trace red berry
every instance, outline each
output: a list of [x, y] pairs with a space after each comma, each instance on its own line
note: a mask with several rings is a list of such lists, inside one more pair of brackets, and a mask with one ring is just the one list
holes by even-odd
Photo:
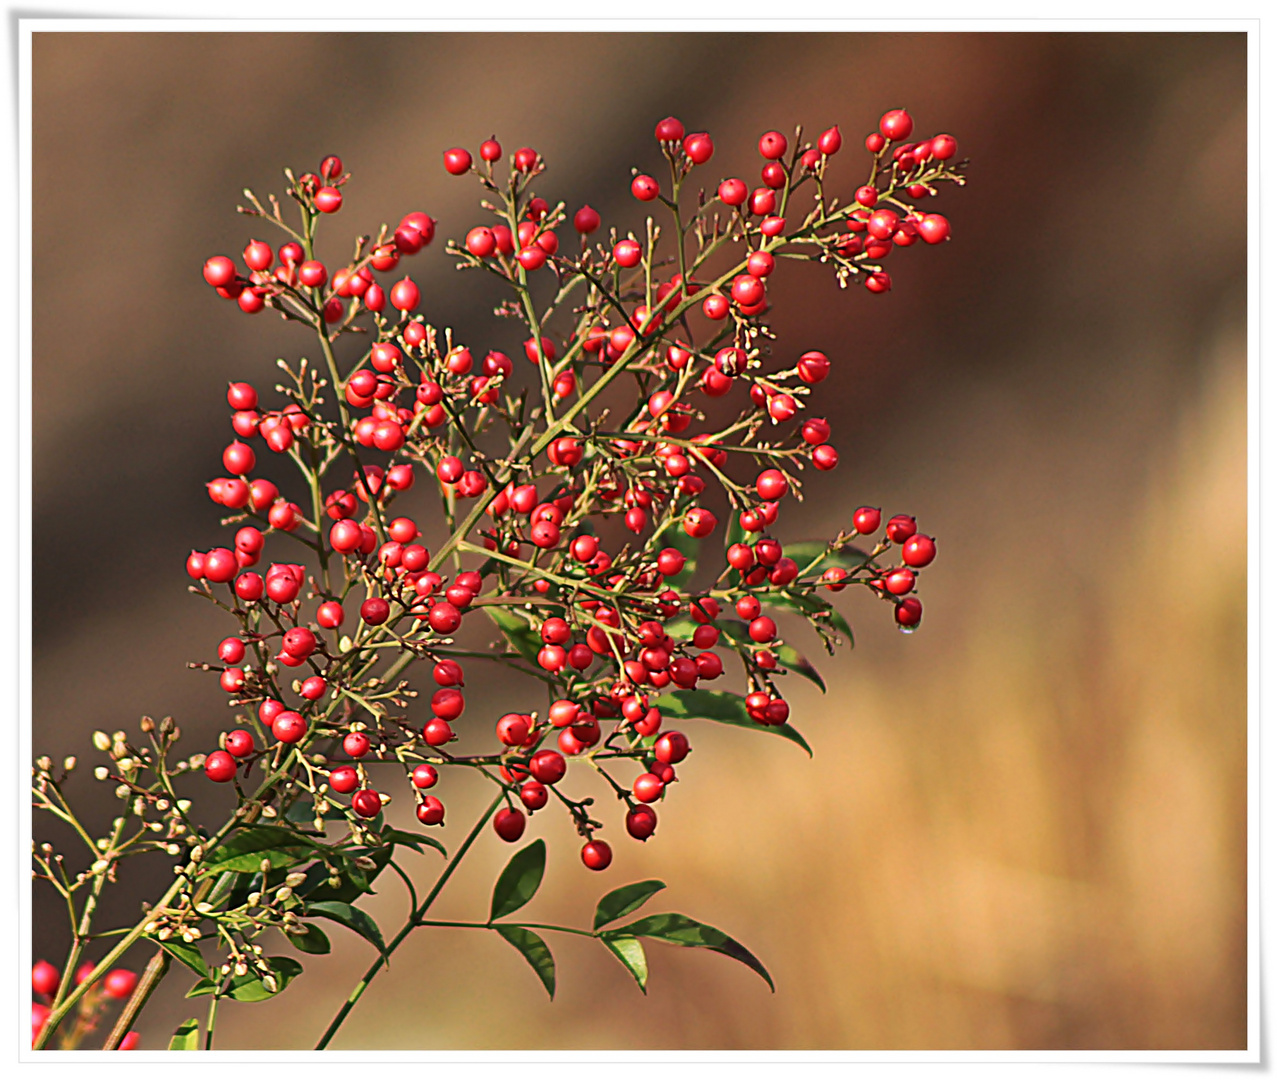
[[235, 265], [231, 259], [225, 256], [216, 256], [208, 259], [204, 265], [203, 274], [206, 281], [211, 286], [223, 288], [235, 281], [237, 274]]
[[659, 763], [666, 764], [676, 764], [684, 759], [690, 751], [690, 745], [685, 735], [677, 731], [669, 731], [660, 736], [653, 747], [653, 753]]
[[341, 192], [333, 187], [323, 187], [316, 192], [314, 198], [315, 206], [320, 212], [328, 214], [337, 212], [341, 207], [343, 199]]
[[897, 109], [886, 112], [880, 120], [879, 129], [886, 139], [892, 141], [898, 141], [908, 138], [913, 129], [913, 120], [905, 109]]
[[718, 194], [721, 201], [730, 206], [740, 206], [744, 204], [748, 196], [748, 189], [745, 183], [738, 179], [733, 178], [725, 180], [719, 185]]
[[644, 773], [635, 779], [632, 788], [635, 798], [644, 803], [649, 803], [657, 800], [661, 795], [664, 789], [664, 784], [659, 778], [651, 773]]
[[282, 644], [283, 651], [295, 657], [303, 659], [311, 655], [317, 646], [317, 640], [313, 632], [304, 627], [293, 627], [284, 634]]
[[348, 733], [343, 740], [343, 750], [350, 756], [354, 758], [361, 758], [367, 754], [371, 748], [370, 738], [362, 731]]
[[307, 723], [298, 713], [291, 711], [285, 711], [278, 714], [271, 724], [272, 733], [277, 740], [284, 743], [295, 743], [302, 739], [307, 731]]
[[471, 155], [467, 150], [460, 148], [454, 148], [444, 152], [443, 160], [446, 171], [453, 175], [462, 175], [469, 171], [472, 163]]
[[654, 833], [657, 822], [657, 815], [651, 807], [646, 805], [639, 805], [628, 812], [625, 820], [627, 833], [636, 839], [645, 840]]
[[331, 789], [340, 794], [349, 794], [359, 788], [360, 780], [357, 770], [350, 766], [340, 766], [331, 771], [328, 782]]
[[821, 153], [830, 156], [838, 152], [842, 144], [842, 138], [838, 126], [835, 126], [823, 132], [818, 138], [817, 145]]
[[901, 556], [904, 562], [910, 567], [919, 568], [927, 566], [934, 560], [936, 553], [936, 545], [932, 538], [924, 534], [916, 533], [903, 542]]
[[417, 806], [416, 813], [417, 818], [422, 824], [429, 825], [439, 824], [444, 820], [445, 808], [441, 801], [433, 796], [425, 796], [422, 802]]
[[33, 993], [44, 996], [51, 996], [56, 992], [61, 980], [59, 970], [53, 965], [41, 959], [33, 966], [31, 975]]
[[109, 972], [103, 980], [103, 990], [108, 997], [118, 1000], [126, 999], [133, 993], [138, 981], [138, 977], [136, 973], [127, 969], [117, 968]]
[[756, 490], [760, 498], [768, 501], [777, 500], [785, 496], [789, 490], [789, 484], [783, 473], [777, 469], [768, 469], [760, 473], [756, 482]]
[[503, 806], [495, 815], [493, 821], [494, 829], [499, 836], [507, 842], [515, 842], [523, 835], [526, 825], [526, 818], [522, 811]]
[[714, 149], [713, 143], [709, 135], [705, 133], [694, 133], [686, 136], [683, 142], [683, 149], [693, 164], [698, 165], [706, 163], [712, 156]]
[[788, 147], [786, 137], [778, 131], [769, 131], [760, 138], [758, 146], [760, 154], [765, 158], [771, 160], [778, 160], [784, 155]]
[[902, 544], [916, 533], [916, 520], [911, 516], [902, 514], [893, 516], [887, 524], [886, 533], [888, 539], [893, 543]]
[[869, 275], [865, 283], [867, 289], [871, 292], [879, 294], [890, 291], [891, 287], [891, 276], [884, 271], [877, 271]]
[[652, 177], [641, 173], [633, 179], [631, 186], [631, 191], [635, 198], [641, 201], [653, 201], [659, 194], [659, 183]]
[[591, 870], [600, 871], [606, 869], [612, 861], [612, 852], [610, 847], [605, 841], [593, 840], [586, 843], [582, 848], [581, 855], [584, 865]]
[[370, 597], [361, 604], [360, 611], [361, 619], [370, 626], [380, 625], [388, 619], [390, 611], [390, 604], [382, 597]]
[[894, 613], [895, 620], [901, 627], [908, 628], [916, 627], [920, 623], [922, 616], [922, 602], [915, 597], [906, 597], [896, 605]]
[[255, 750], [255, 742], [253, 734], [243, 729], [236, 729], [227, 734], [225, 740], [225, 750], [234, 757], [239, 758], [247, 756]]
[[222, 750], [217, 750], [208, 755], [204, 765], [206, 776], [212, 781], [221, 783], [230, 781], [236, 773], [237, 765], [231, 754]]
[[937, 244], [950, 239], [950, 226], [948, 220], [941, 214], [926, 214], [917, 225], [918, 232], [927, 244]]
[[659, 554], [657, 560], [657, 569], [664, 577], [672, 577], [682, 572], [686, 563], [686, 558], [681, 552], [674, 548], [665, 548]]
[[427, 763], [423, 763], [416, 766], [412, 773], [412, 783], [419, 789], [426, 789], [434, 786], [438, 780], [438, 772], [433, 766]]
[[547, 788], [537, 780], [528, 780], [520, 788], [520, 799], [528, 809], [534, 811], [543, 807], [548, 802], [549, 794]]
[[587, 204], [577, 211], [573, 219], [574, 227], [579, 234], [586, 235], [597, 230], [601, 222], [600, 214]]
[[492, 230], [486, 227], [475, 227], [468, 232], [465, 241], [466, 249], [472, 254], [480, 258], [485, 258], [493, 254], [497, 246], [496, 238]]
[[678, 142], [684, 138], [685, 130], [683, 124], [677, 119], [671, 116], [656, 123], [655, 132], [656, 139], [660, 142]]
[[777, 629], [773, 620], [766, 616], [760, 616], [752, 621], [749, 626], [749, 634], [752, 640], [761, 644], [769, 643], [776, 637]]
[[618, 242], [613, 249], [613, 256], [618, 265], [624, 268], [632, 268], [638, 265], [642, 257], [642, 249], [636, 241], [626, 239]]
[[329, 629], [334, 629], [340, 626], [344, 619], [344, 612], [341, 605], [338, 601], [333, 600], [322, 603], [317, 612], [316, 619], [320, 626]]
[[814, 447], [812, 458], [813, 465], [820, 471], [830, 471], [838, 465], [838, 455], [836, 449], [827, 444]]
[[853, 519], [853, 524], [857, 532], [861, 535], [869, 535], [877, 531], [881, 522], [881, 512], [879, 508], [869, 507], [861, 507], [854, 512]]
[[566, 762], [563, 756], [554, 750], [541, 750], [533, 754], [529, 762], [529, 770], [534, 778], [543, 784], [552, 785], [558, 782], [564, 775], [566, 771]]
[[381, 796], [374, 790], [365, 788], [355, 793], [350, 804], [357, 814], [365, 818], [373, 818], [380, 812], [382, 804]]
[[416, 284], [410, 278], [406, 277], [394, 285], [391, 290], [390, 297], [392, 305], [397, 309], [403, 311], [410, 311], [416, 308], [420, 299], [420, 291]]

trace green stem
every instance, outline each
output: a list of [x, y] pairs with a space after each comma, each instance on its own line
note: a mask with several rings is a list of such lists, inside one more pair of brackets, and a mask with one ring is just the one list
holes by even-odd
[[488, 806], [457, 851], [449, 860], [440, 876], [419, 907], [414, 910], [404, 925], [387, 946], [385, 952], [375, 960], [352, 991], [317, 1043], [315, 1049], [322, 1050], [326, 1048], [358, 1001], [391, 955], [414, 929], [425, 924], [422, 918], [444, 887], [469, 849], [474, 843], [482, 829], [504, 800], [503, 791]]

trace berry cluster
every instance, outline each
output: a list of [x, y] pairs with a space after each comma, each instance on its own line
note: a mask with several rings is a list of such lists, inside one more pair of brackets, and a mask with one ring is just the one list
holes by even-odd
[[[215, 674], [237, 715], [215, 750], [172, 764], [176, 725], [143, 720], [150, 747], [98, 733], [114, 764], [97, 771], [146, 823], [135, 840], [112, 839], [103, 850], [113, 859], [132, 844], [187, 856], [171, 892], [134, 931], [171, 950], [200, 941], [210, 918], [232, 954], [218, 969], [173, 952], [202, 976], [199, 993], [268, 996], [301, 969], [286, 957], [263, 958], [256, 937], [274, 927], [307, 952], [322, 944], [300, 919], [357, 897], [399, 846], [442, 846], [430, 835], [391, 828], [382, 812], [393, 796], [378, 766], [399, 766], [422, 826], [444, 823], [447, 772], [478, 773], [497, 792], [485, 822], [510, 843], [551, 800], [572, 818], [585, 867], [602, 871], [614, 860], [594, 798], [572, 795], [569, 764], [579, 762], [613, 791], [629, 836], [646, 841], [692, 747], [682, 721], [710, 720], [780, 735], [803, 746], [780, 682], [791, 673], [824, 684], [789, 636], [805, 623], [829, 653], [852, 632], [830, 597], [854, 585], [889, 604], [898, 627], [912, 632], [923, 616], [915, 590], [937, 547], [910, 517], [863, 506], [831, 541], [782, 541], [774, 535], [787, 503], [803, 498], [803, 472], [837, 468], [831, 421], [812, 414], [812, 396], [835, 364], [823, 351], [779, 349], [768, 321], [770, 283], [784, 260], [830, 266], [840, 287], [856, 278], [873, 295], [892, 287], [881, 262], [897, 248], [948, 240], [948, 219], [915, 206], [962, 177], [951, 135], [911, 142], [913, 119], [894, 109], [864, 141], [871, 158], [863, 182], [838, 180], [839, 128], [826, 129], [813, 144], [771, 130], [760, 137], [761, 187], [734, 177], [697, 187], [716, 151], [712, 138], [667, 117], [655, 130], [668, 181], [634, 169], [630, 193], [667, 217], [629, 232], [536, 193], [548, 166], [531, 147], [505, 155], [496, 138], [443, 154], [446, 173], [478, 181], [488, 217], [444, 245], [460, 269], [495, 280], [507, 294], [495, 314], [519, 327], [508, 341], [469, 343], [425, 318], [421, 290], [398, 266], [433, 244], [435, 220], [418, 211], [355, 241], [349, 259], [333, 266], [317, 257], [317, 225], [342, 209], [349, 175], [332, 155], [312, 174], [285, 172], [296, 225], [273, 196], [238, 208], [286, 235], [279, 248], [251, 238], [239, 262], [219, 254], [203, 265], [207, 283], [249, 315], [269, 309], [312, 330], [321, 359], [283, 362], [273, 401], [249, 381], [230, 383], [226, 398], [233, 435], [206, 490], [233, 535], [185, 560], [192, 590], [228, 613], [238, 627], [198, 669]], [[542, 682], [545, 701], [519, 703], [499, 718], [467, 716], [466, 679], [480, 660]], [[198, 769], [237, 794], [233, 818], [211, 835], [174, 793], [173, 776]], [[767, 974], [743, 946], [698, 923], [700, 939]], [[37, 805], [61, 814], [60, 782], [44, 767], [36, 779]], [[512, 941], [553, 987], [524, 926]], [[499, 642], [473, 648], [474, 613]], [[402, 677], [419, 660], [430, 671], [422, 687]], [[288, 460], [292, 474], [267, 478], [266, 462]], [[612, 950], [642, 983], [630, 953]], [[357, 919], [345, 923], [380, 944]]]
[[[76, 1049], [85, 1038], [96, 1032], [113, 1002], [127, 1001], [133, 993], [138, 982], [138, 974], [125, 968], [114, 968], [98, 984], [89, 980], [95, 965], [87, 961], [78, 966], [74, 974], [74, 985], [78, 987], [89, 981], [88, 990], [80, 1000], [74, 1025], [62, 1034], [61, 1049]], [[40, 959], [32, 966], [31, 977], [33, 997], [31, 1012], [32, 1043], [42, 1034], [49, 1018], [52, 1004], [64, 997], [67, 989], [62, 987], [63, 977], [56, 966]], [[121, 1050], [137, 1050], [140, 1039], [136, 1031], [126, 1031], [115, 1048]]]
[[[260, 412], [258, 391], [242, 382], [227, 391], [236, 438], [221, 455], [229, 476], [208, 484], [213, 501], [236, 512], [234, 546], [190, 554], [186, 569], [211, 599], [220, 583], [242, 632], [219, 646], [221, 684], [238, 706], [253, 705], [258, 725], [230, 731], [204, 764], [209, 778], [224, 783], [283, 746], [339, 743], [346, 760], [299, 773], [298, 784], [325, 806], [347, 795], [352, 818], [375, 819], [389, 796], [373, 787], [365, 762], [396, 758], [407, 770], [421, 823], [439, 824], [445, 807], [432, 793], [442, 765], [486, 769], [518, 799], [493, 820], [498, 835], [513, 841], [554, 790], [585, 838], [585, 865], [601, 870], [612, 856], [585, 804], [558, 793], [569, 759], [586, 754], [626, 804], [629, 833], [645, 840], [657, 826], [654, 808], [689, 748], [686, 736], [663, 726], [660, 690], [692, 690], [725, 674], [719, 647], [737, 654], [749, 686], [741, 702], [748, 722], [784, 726], [791, 710], [773, 680], [794, 664], [773, 616], [777, 607], [807, 615], [832, 641], [834, 612], [816, 593], [861, 584], [893, 603], [897, 623], [911, 629], [922, 619], [915, 572], [933, 559], [936, 546], [903, 515], [892, 519], [875, 551], [856, 551], [849, 542], [878, 532], [880, 514], [871, 507], [856, 512], [854, 530], [817, 552], [787, 550], [770, 534], [787, 496], [799, 497], [802, 464], [829, 471], [839, 462], [826, 418], [802, 418], [808, 394], [832, 369], [826, 354], [810, 350], [777, 370], [766, 342], [767, 283], [784, 255], [835, 263], [840, 279], [862, 273], [871, 292], [890, 287], [878, 262], [894, 248], [948, 239], [948, 221], [898, 201], [932, 195], [957, 147], [950, 135], [906, 144], [913, 120], [896, 109], [865, 142], [873, 156], [869, 179], [842, 210], [828, 191], [838, 128], [792, 150], [780, 131], [759, 138], [763, 187], [728, 178], [683, 221], [678, 190], [714, 154], [712, 140], [669, 117], [655, 133], [671, 174], [668, 199], [653, 176], [635, 173], [632, 195], [670, 208], [678, 235], [697, 240], [660, 259], [658, 226], [591, 246], [601, 218], [588, 206], [571, 216], [582, 243], [572, 255], [561, 249], [557, 229], [569, 216], [531, 190], [546, 165], [533, 149], [518, 150], [503, 180], [497, 140], [444, 153], [447, 173], [477, 175], [494, 218], [448, 246], [463, 268], [489, 273], [514, 290], [516, 300], [499, 311], [525, 323], [524, 356], [540, 378], [540, 402], [503, 351], [477, 353], [414, 313], [422, 297], [412, 279], [377, 280], [432, 242], [435, 222], [421, 212], [356, 243], [353, 261], [333, 272], [312, 256], [314, 222], [341, 207], [341, 161], [332, 157], [289, 187], [303, 214], [303, 232], [278, 254], [256, 239], [244, 249], [245, 275], [224, 255], [208, 260], [204, 277], [225, 296], [255, 296], [245, 311], [269, 305], [318, 329], [329, 371], [325, 380], [302, 362], [280, 408]], [[446, 750], [465, 707], [463, 665], [452, 635], [481, 606], [506, 634], [510, 662], [532, 661], [556, 698], [545, 712], [510, 713], [496, 722], [496, 752], [461, 757]], [[398, 713], [415, 691], [372, 674], [386, 646], [434, 663], [429, 715], [419, 726]], [[687, 593], [689, 562], [720, 523], [704, 500], [708, 479], [736, 507], [722, 569], [710, 588]], [[310, 490], [311, 516], [254, 471], [253, 436], [297, 461]], [[425, 469], [452, 536], [432, 558], [415, 517], [396, 512]], [[262, 575], [253, 570], [273, 533], [289, 533], [315, 550], [319, 573], [282, 561]], [[695, 397], [722, 398], [744, 382], [750, 402], [733, 422], [715, 425]], [[588, 406], [623, 372], [632, 378], [637, 401], [592, 415]], [[371, 341], [344, 371], [332, 345], [355, 332]], [[726, 274], [710, 268], [729, 242], [746, 248]], [[607, 769], [627, 757], [642, 766], [637, 778], [622, 784]], [[807, 183], [815, 203], [794, 225], [793, 197]], [[554, 300], [540, 311], [534, 297], [540, 273], [553, 281]], [[348, 486], [330, 484], [341, 460], [354, 466]], [[729, 475], [752, 461], [763, 468], [746, 484]], [[338, 416], [323, 413], [325, 385], [337, 390]], [[900, 545], [901, 566], [883, 567], [877, 558]], [[282, 671], [305, 667], [290, 693]], [[359, 622], [341, 632], [354, 596]], [[461, 569], [466, 555], [485, 556], [479, 566]]]

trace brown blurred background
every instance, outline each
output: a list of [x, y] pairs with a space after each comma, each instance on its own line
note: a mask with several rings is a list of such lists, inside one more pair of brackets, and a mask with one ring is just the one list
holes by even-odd
[[[672, 112], [719, 147], [704, 180], [757, 173], [756, 135], [769, 128], [842, 126], [847, 145], [833, 166], [848, 193], [863, 174], [859, 141], [886, 107], [908, 106], [923, 133], [951, 131], [970, 160], [970, 185], [935, 201], [954, 223], [953, 243], [894, 255], [892, 294], [840, 293], [824, 270], [799, 266], [772, 289], [781, 350], [824, 348], [836, 362], [824, 396], [843, 466], [809, 481], [809, 501], [788, 513], [785, 537], [831, 535], [863, 501], [914, 514], [940, 541], [921, 634], [896, 634], [883, 607], [846, 593], [858, 648], [830, 662], [827, 698], [805, 684], [790, 693], [816, 759], [783, 742], [703, 724], [651, 844], [613, 836], [618, 858], [606, 876], [583, 871], [567, 823], [542, 813], [529, 829], [552, 846], [539, 917], [583, 923], [603, 889], [651, 875], [670, 882], [663, 907], [698, 915], [747, 942], [771, 969], [779, 993], [721, 956], [652, 945], [649, 997], [594, 943], [555, 940], [561, 993], [550, 1005], [524, 963], [504, 942], [466, 931], [419, 931], [366, 996], [334, 1045], [343, 1048], [1232, 1048], [1245, 1047], [1246, 641], [1246, 52], [1242, 34], [771, 34], [45, 34], [34, 39], [35, 749], [84, 753], [89, 732], [171, 712], [201, 746], [229, 719], [217, 689], [184, 662], [208, 657], [228, 626], [185, 592], [183, 557], [219, 534], [202, 482], [219, 473], [228, 378], [270, 383], [273, 359], [308, 349], [304, 332], [216, 300], [199, 275], [207, 255], [236, 252], [261, 228], [233, 213], [243, 187], [280, 191], [280, 166], [311, 169], [337, 151], [355, 174], [334, 234], [350, 235], [423, 208], [453, 237], [480, 220], [475, 185], [444, 174], [440, 151], [497, 133], [507, 148], [535, 145], [551, 164], [539, 190], [632, 228], [642, 217], [628, 193], [629, 166], [656, 166], [653, 122]], [[335, 951], [273, 1003], [224, 1007], [219, 1046], [308, 1048], [369, 959], [370, 947], [335, 929]], [[513, 345], [513, 328], [491, 326], [492, 294], [453, 270], [438, 242], [410, 264], [430, 319], [487, 348]], [[489, 836], [436, 909], [442, 918], [474, 918], [508, 849]], [[193, 1010], [175, 994], [149, 1008], [140, 1032], [152, 1048]], [[484, 793], [453, 782], [444, 839], [455, 846]], [[63, 956], [64, 931], [37, 908], [35, 955]], [[371, 908], [388, 927], [402, 917], [403, 891], [388, 880]], [[496, 715], [502, 687], [471, 693], [473, 715]], [[101, 814], [113, 803], [85, 774], [75, 790]], [[135, 918], [136, 897], [112, 900], [114, 918]], [[413, 855], [424, 879], [437, 860]]]

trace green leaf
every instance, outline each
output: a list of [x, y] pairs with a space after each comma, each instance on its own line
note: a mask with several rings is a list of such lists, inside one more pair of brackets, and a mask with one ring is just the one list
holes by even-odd
[[544, 940], [531, 930], [521, 926], [501, 924], [494, 927], [498, 933], [521, 953], [532, 967], [542, 982], [552, 1001], [555, 991], [555, 965], [553, 957]]
[[263, 825], [243, 829], [235, 833], [212, 852], [202, 865], [202, 873], [217, 871], [256, 872], [264, 858], [269, 858], [273, 868], [295, 865], [312, 851], [314, 845], [305, 837], [291, 830], [277, 826]]
[[424, 853], [424, 847], [434, 848], [446, 857], [448, 852], [442, 843], [433, 837], [423, 833], [390, 828], [383, 831], [381, 835], [387, 843], [410, 847], [419, 852]]
[[748, 966], [763, 978], [774, 992], [774, 983], [763, 965], [750, 951], [722, 931], [684, 915], [675, 913], [664, 913], [646, 917], [613, 931], [606, 932], [604, 936], [623, 935], [643, 937], [685, 947], [706, 948], [730, 957]]
[[168, 1046], [169, 1051], [193, 1051], [199, 1049], [199, 1021], [194, 1017], [183, 1022], [175, 1031]]
[[[362, 894], [373, 893], [372, 883], [388, 864], [393, 854], [394, 846], [387, 844], [377, 848], [352, 848], [329, 854], [329, 859], [337, 869], [341, 882], [337, 887], [327, 885], [329, 870], [325, 863], [314, 863], [306, 872], [306, 881], [294, 891], [308, 902], [329, 901], [353, 902]], [[365, 871], [356, 866], [354, 860], [361, 856], [367, 857], [373, 861], [375, 867], [370, 871]]]
[[705, 719], [762, 732], [776, 734], [800, 746], [811, 756], [812, 750], [801, 734], [789, 724], [777, 725], [759, 724], [748, 716], [743, 697], [729, 692], [696, 689], [676, 691], [662, 696], [651, 703], [667, 718]]
[[[240, 1002], [254, 1002], [264, 1000], [282, 991], [303, 969], [301, 964], [291, 957], [274, 956], [265, 958], [276, 979], [276, 991], [268, 990], [260, 978], [251, 974], [233, 977], [224, 996]], [[184, 995], [189, 998], [213, 994], [218, 986], [207, 979], [202, 979]]]
[[304, 923], [300, 925], [305, 928], [305, 932], [297, 934], [287, 933], [286, 936], [290, 943], [303, 952], [314, 955], [324, 955], [331, 952], [331, 944], [325, 933], [317, 925]]
[[384, 957], [386, 954], [384, 941], [378, 926], [368, 913], [342, 901], [325, 901], [311, 902], [307, 901], [306, 906], [306, 914], [330, 919], [350, 929], [376, 946]]
[[204, 978], [209, 976], [208, 968], [198, 948], [193, 945], [178, 941], [168, 940], [162, 941], [152, 938], [163, 949], [197, 974]]
[[634, 978], [642, 992], [646, 995], [646, 984], [648, 976], [647, 958], [641, 942], [636, 938], [628, 936], [607, 934], [600, 937], [601, 942], [621, 962]]
[[770, 603], [789, 608], [808, 616], [816, 616], [828, 622], [845, 636], [849, 645], [854, 648], [854, 636], [851, 628], [844, 618], [829, 602], [814, 595], [799, 596], [791, 594], [779, 593], [767, 597]]
[[508, 610], [492, 605], [483, 608], [518, 653], [534, 665], [542, 645], [539, 635], [534, 632], [526, 621]]
[[814, 666], [800, 653], [790, 645], [783, 643], [772, 647], [780, 664], [789, 670], [805, 677], [819, 687], [822, 692], [827, 692], [826, 684]]
[[543, 840], [538, 839], [516, 853], [510, 860], [495, 884], [492, 897], [490, 921], [509, 915], [523, 906], [534, 896], [540, 884], [544, 873], [546, 857], [546, 848]]
[[593, 925], [595, 930], [636, 910], [662, 889], [666, 887], [664, 882], [652, 879], [619, 887], [602, 897], [597, 904]]
[[[839, 566], [849, 569], [857, 568], [870, 560], [870, 553], [856, 547], [849, 547], [840, 552], [830, 552], [828, 543], [821, 541], [803, 541], [801, 542], [788, 542], [783, 545], [784, 554], [794, 560], [800, 570], [811, 573], [820, 572], [832, 566]], [[808, 565], [815, 563], [809, 572]]]

